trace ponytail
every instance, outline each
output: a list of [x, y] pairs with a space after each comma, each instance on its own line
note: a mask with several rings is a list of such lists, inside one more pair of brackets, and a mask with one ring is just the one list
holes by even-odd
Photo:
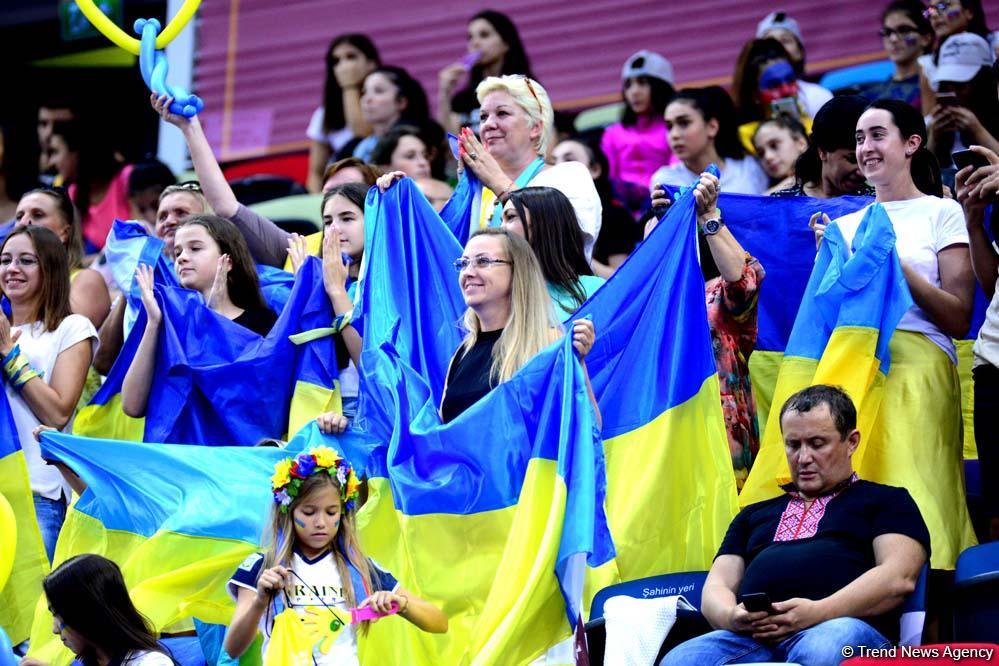
[[912, 156], [910, 166], [910, 172], [913, 182], [918, 189], [925, 194], [943, 198], [943, 187], [939, 163], [935, 155], [921, 144]]

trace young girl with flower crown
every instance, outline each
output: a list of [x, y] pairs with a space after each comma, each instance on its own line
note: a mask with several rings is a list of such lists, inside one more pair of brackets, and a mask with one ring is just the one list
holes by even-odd
[[[271, 515], [271, 544], [266, 554], [252, 554], [234, 574], [227, 587], [238, 603], [223, 646], [233, 658], [245, 652], [260, 630], [266, 663], [271, 663], [268, 654], [269, 644], [289, 645], [277, 632], [288, 627], [290, 615], [295, 621], [287, 632], [310, 635], [311, 660], [300, 662], [322, 666], [328, 664], [357, 664], [357, 629], [366, 633], [369, 620], [351, 626], [351, 608], [369, 608], [380, 614], [396, 612], [425, 632], [446, 633], [449, 621], [442, 611], [402, 588], [394, 577], [363, 555], [356, 535], [355, 520], [360, 483], [350, 464], [335, 451], [323, 445], [277, 463], [272, 481], [274, 500]], [[298, 662], [286, 655], [287, 663]]]

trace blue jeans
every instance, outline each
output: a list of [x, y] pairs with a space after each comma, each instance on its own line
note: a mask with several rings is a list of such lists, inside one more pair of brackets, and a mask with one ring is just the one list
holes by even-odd
[[54, 500], [35, 494], [33, 496], [35, 513], [42, 537], [44, 546], [50, 563], [52, 562], [58, 536], [66, 515], [67, 505], [65, 499]]
[[874, 648], [890, 647], [891, 643], [870, 625], [861, 620], [853, 618], [838, 618], [819, 624], [790, 636], [777, 644], [760, 643], [750, 637], [724, 630], [717, 630], [682, 643], [667, 654], [659, 666], [720, 666], [726, 664], [764, 662], [786, 662], [797, 663], [803, 666], [838, 666], [845, 657], [843, 651], [846, 646], [852, 646], [854, 656], [859, 645]]

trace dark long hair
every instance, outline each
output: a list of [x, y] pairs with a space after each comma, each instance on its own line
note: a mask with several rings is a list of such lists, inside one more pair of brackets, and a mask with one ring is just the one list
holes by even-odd
[[870, 104], [867, 109], [878, 109], [887, 111], [898, 128], [904, 141], [916, 134], [921, 138], [919, 149], [911, 156], [910, 171], [913, 182], [919, 190], [926, 194], [942, 198], [943, 194], [939, 163], [933, 153], [926, 148], [927, 130], [921, 113], [908, 103], [893, 99], [881, 99]]
[[[388, 131], [378, 142], [372, 152], [370, 162], [375, 165], [384, 166], [391, 164], [392, 156], [401, 139], [408, 136], [418, 138], [422, 142], [424, 141], [418, 128], [408, 125], [397, 125]], [[424, 147], [429, 151], [429, 148], [424, 143]]]
[[718, 86], [709, 86], [702, 88], [687, 88], [679, 91], [672, 102], [682, 102], [695, 108], [701, 115], [706, 123], [713, 119], [718, 121], [719, 129], [714, 140], [714, 148], [721, 158], [742, 159], [745, 155], [745, 149], [739, 137], [735, 108], [731, 99], [726, 91]]
[[[326, 205], [334, 196], [341, 196], [345, 198], [360, 209], [363, 218], [367, 193], [370, 188], [368, 185], [361, 183], [346, 183], [331, 188], [324, 193], [322, 199], [320, 213], [325, 210]], [[321, 242], [318, 256], [322, 256], [322, 244]]]
[[[530, 66], [530, 61], [516, 27], [507, 15], [491, 9], [486, 9], [476, 14], [469, 19], [468, 23], [478, 19], [486, 20], [496, 31], [508, 47], [501, 66], [500, 75], [521, 74], [536, 80]], [[467, 85], [455, 95], [470, 95], [474, 100], [474, 92], [479, 83], [484, 79], [484, 69], [482, 65], [476, 64], [470, 70]]]
[[429, 107], [426, 95], [422, 85], [403, 68], [389, 65], [381, 65], [367, 76], [378, 73], [387, 77], [397, 88], [397, 98], [403, 98], [407, 100], [407, 106], [401, 111], [399, 122], [409, 122], [421, 124], [429, 120]]
[[52, 136], [62, 136], [69, 150], [78, 154], [78, 170], [75, 185], [74, 203], [82, 216], [87, 217], [91, 203], [91, 190], [96, 183], [109, 183], [123, 166], [116, 156], [113, 145], [105, 139], [106, 134], [88, 125], [84, 126], [83, 121], [54, 122]]
[[[546, 281], [563, 289], [571, 295], [577, 307], [585, 301], [586, 294], [578, 276], [593, 274], [584, 254], [584, 238], [571, 203], [561, 191], [548, 187], [526, 187], [512, 192], [509, 199], [523, 222], [525, 237], [537, 258]], [[526, 223], [530, 215], [530, 224]]]
[[766, 116], [756, 97], [762, 65], [770, 61], [784, 59], [791, 65], [791, 59], [783, 45], [774, 38], [753, 39], [746, 43], [739, 55], [734, 73], [732, 91], [733, 101], [737, 110], [737, 116], [739, 124], [762, 120]]
[[201, 225], [218, 245], [220, 254], [228, 254], [231, 260], [232, 267], [227, 276], [227, 287], [230, 301], [236, 306], [242, 309], [266, 309], [267, 305], [262, 295], [255, 266], [244, 237], [233, 223], [226, 219], [215, 215], [203, 214], [189, 215], [181, 221], [177, 228], [193, 225]]
[[43, 588], [53, 614], [59, 618], [64, 626], [80, 634], [90, 644], [85, 653], [79, 656], [84, 666], [95, 666], [98, 662], [95, 648], [99, 648], [113, 659], [120, 659], [132, 651], [150, 651], [168, 654], [157, 642], [148, 622], [133, 604], [118, 564], [97, 554], [84, 554], [69, 558], [43, 579]]
[[83, 267], [83, 257], [84, 253], [81, 227], [77, 211], [66, 190], [62, 188], [41, 187], [25, 192], [24, 197], [33, 194], [43, 194], [55, 200], [58, 211], [64, 223], [70, 228], [64, 245], [67, 256], [68, 269], [72, 271]]
[[815, 115], [808, 147], [799, 157], [795, 165], [795, 181], [802, 186], [809, 183], [818, 184], [822, 182], [822, 162], [818, 150], [829, 153], [842, 149], [856, 149], [856, 129], [859, 118], [868, 106], [868, 102], [865, 98], [855, 95], [840, 95], [833, 98], [823, 105]]
[[369, 60], [380, 66], [381, 62], [379, 53], [375, 45], [367, 35], [356, 33], [349, 33], [335, 37], [330, 44], [326, 56], [326, 77], [324, 87], [324, 120], [323, 127], [326, 132], [342, 129], [346, 124], [342, 100], [342, 90], [334, 74], [333, 50], [342, 44], [348, 44], [356, 48]]
[[55, 331], [64, 319], [71, 314], [69, 271], [66, 250], [61, 241], [55, 233], [44, 227], [33, 225], [22, 225], [11, 231], [0, 247], [1, 254], [12, 238], [22, 235], [29, 236], [36, 254], [40, 271], [41, 285], [32, 321], [42, 321], [46, 331]]
[[[894, 0], [886, 6], [881, 15], [881, 23], [883, 27], [889, 15], [898, 13], [903, 15], [908, 19], [913, 22], [919, 34], [933, 36], [935, 41], [933, 29], [929, 21], [923, 13], [925, 6], [920, 0]], [[934, 41], [931, 41], [924, 51], [924, 53], [931, 53]]]
[[[675, 97], [676, 92], [673, 86], [667, 82], [655, 77], [641, 76], [637, 79], [644, 81], [650, 86], [651, 100], [651, 109], [647, 115], [661, 118], [670, 101]], [[625, 104], [620, 123], [626, 127], [633, 126], [637, 123], [638, 117], [627, 103]], [[622, 85], [622, 97], [624, 97], [624, 91], [627, 86], [627, 78]]]

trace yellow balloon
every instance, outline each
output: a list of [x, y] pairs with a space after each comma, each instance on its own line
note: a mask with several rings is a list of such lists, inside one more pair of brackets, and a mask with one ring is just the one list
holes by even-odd
[[[76, 4], [96, 29], [119, 47], [134, 55], [140, 55], [140, 41], [129, 35], [105, 15], [102, 10], [95, 5], [93, 0], [75, 0]], [[167, 25], [157, 37], [156, 44], [156, 49], [163, 49], [181, 32], [199, 8], [201, 0], [185, 0], [177, 14]]]
[[5, 586], [13, 566], [17, 540], [16, 521], [14, 513], [9, 503], [2, 493], [0, 496], [0, 591]]

